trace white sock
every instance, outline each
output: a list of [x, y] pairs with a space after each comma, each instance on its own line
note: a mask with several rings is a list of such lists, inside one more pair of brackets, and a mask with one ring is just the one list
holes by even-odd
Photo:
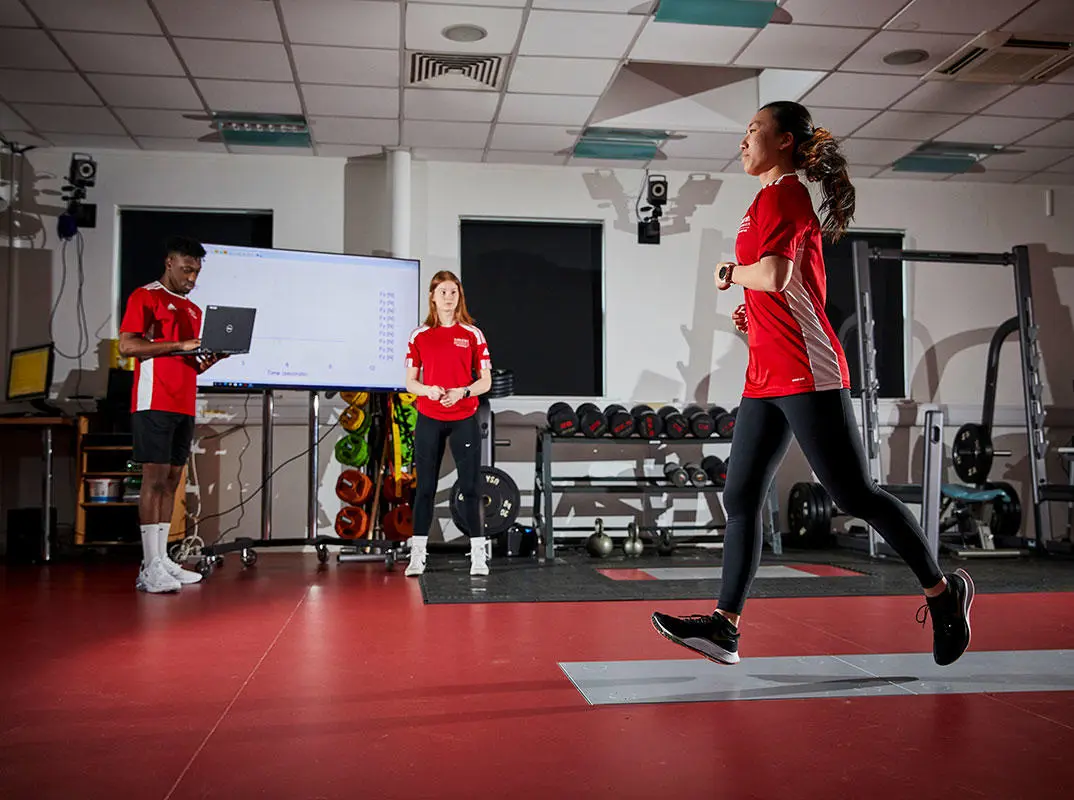
[[471, 545], [471, 552], [478, 550], [484, 552], [487, 545], [487, 537], [473, 537], [470, 539]]
[[168, 557], [168, 538], [171, 526], [170, 522], [156, 524], [158, 554], [162, 557]]
[[148, 567], [159, 554], [158, 547], [157, 524], [141, 524], [141, 534], [143, 549], [143, 558], [144, 566]]
[[422, 549], [427, 549], [428, 535], [424, 536], [412, 536], [410, 540], [411, 548], [413, 549], [419, 547]]

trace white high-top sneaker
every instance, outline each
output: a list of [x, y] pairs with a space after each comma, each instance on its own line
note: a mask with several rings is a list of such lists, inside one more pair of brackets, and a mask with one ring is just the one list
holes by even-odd
[[165, 555], [159, 559], [162, 563], [167, 573], [181, 584], [186, 585], [197, 583], [203, 579], [203, 576], [199, 573], [185, 569]]
[[489, 574], [487, 546], [487, 537], [475, 537], [470, 540], [471, 546], [470, 553], [471, 563], [470, 576], [485, 576]]
[[169, 574], [162, 562], [160, 557], [156, 557], [139, 573], [135, 586], [141, 591], [152, 593], [163, 593], [180, 591], [181, 586], [180, 582]]
[[427, 536], [412, 536], [410, 543], [410, 556], [408, 565], [405, 571], [405, 576], [421, 576], [425, 571], [427, 559]]

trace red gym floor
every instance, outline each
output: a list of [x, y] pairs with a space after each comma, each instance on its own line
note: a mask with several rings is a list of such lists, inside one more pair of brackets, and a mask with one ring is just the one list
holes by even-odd
[[[590, 706], [557, 665], [563, 661], [667, 660], [691, 657], [653, 632], [648, 618], [654, 607], [683, 614], [712, 609], [698, 601], [424, 605], [418, 582], [376, 564], [317, 564], [313, 556], [263, 552], [256, 567], [244, 571], [234, 556], [205, 583], [166, 597], [135, 593], [133, 567], [114, 565], [0, 568], [0, 797], [7, 798], [461, 798], [824, 798], [1003, 798], [1069, 798], [1074, 774], [1074, 691]], [[743, 657], [928, 651], [930, 634], [913, 621], [920, 600], [911, 596], [751, 600], [743, 630]], [[1074, 649], [1072, 594], [977, 594], [973, 650]]]

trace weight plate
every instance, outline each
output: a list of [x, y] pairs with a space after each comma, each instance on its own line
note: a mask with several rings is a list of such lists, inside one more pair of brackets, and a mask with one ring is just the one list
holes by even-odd
[[981, 485], [986, 481], [993, 462], [993, 446], [989, 433], [982, 425], [975, 423], [966, 423], [960, 427], [956, 433], [952, 447], [952, 461], [956, 473], [963, 482], [975, 485]]
[[1022, 525], [1022, 510], [1019, 497], [1013, 486], [1006, 482], [987, 483], [984, 488], [995, 489], [1002, 489], [1007, 496], [991, 501], [987, 518], [990, 529], [994, 537], [1013, 537], [1017, 535]]
[[[479, 499], [484, 509], [484, 534], [489, 537], [504, 533], [513, 525], [517, 518], [521, 501], [520, 492], [513, 479], [499, 468], [483, 466], [480, 471], [479, 482]], [[450, 507], [453, 521], [463, 533], [470, 535], [463, 518], [461, 492], [457, 481], [452, 488]]]

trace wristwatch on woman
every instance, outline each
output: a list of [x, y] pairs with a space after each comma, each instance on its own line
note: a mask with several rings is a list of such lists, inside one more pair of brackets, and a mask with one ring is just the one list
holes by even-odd
[[471, 387], [467, 386], [464, 391], [464, 398], [469, 398], [471, 395]]
[[719, 278], [722, 283], [732, 283], [732, 275], [735, 264], [727, 263], [720, 267], [719, 274]]

